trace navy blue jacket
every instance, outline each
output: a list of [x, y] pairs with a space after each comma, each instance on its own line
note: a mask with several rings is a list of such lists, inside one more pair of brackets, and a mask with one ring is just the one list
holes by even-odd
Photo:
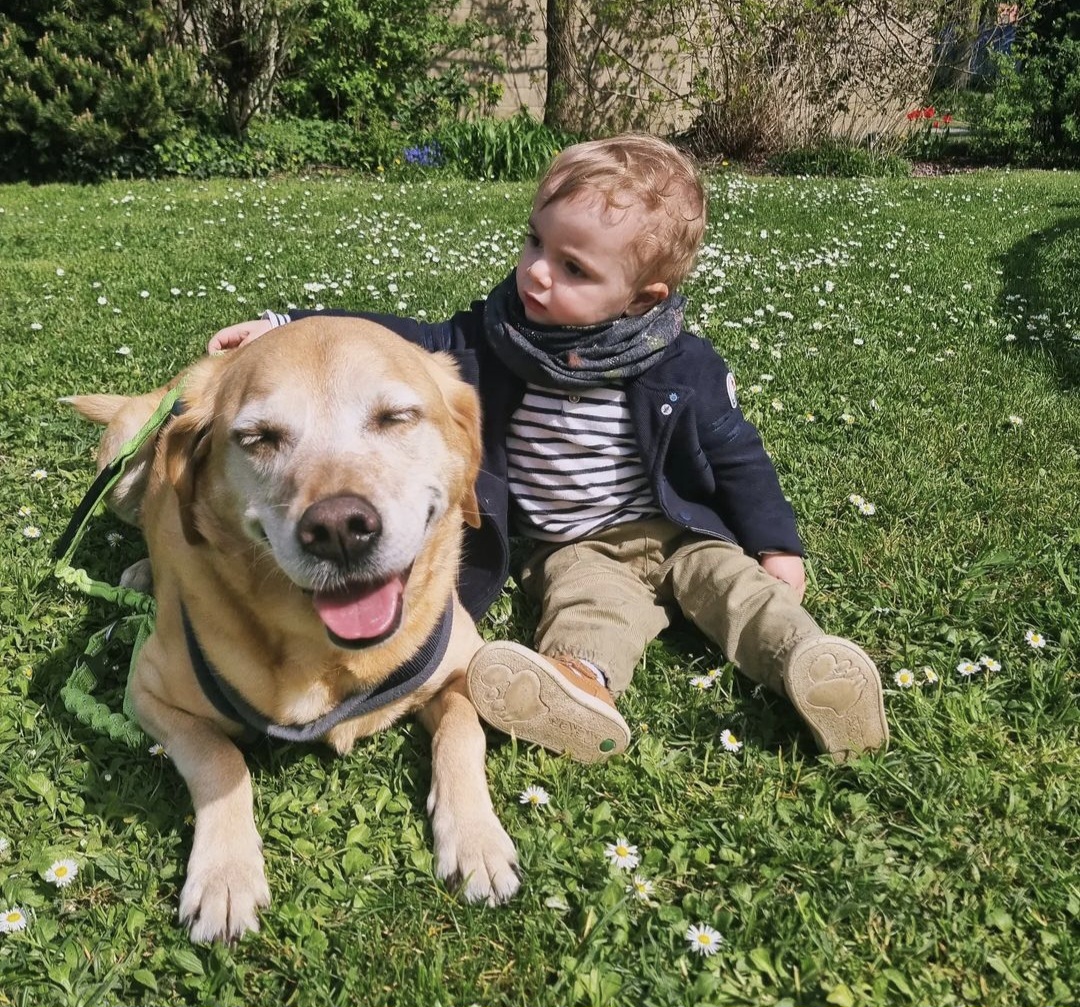
[[[735, 403], [727, 365], [707, 341], [684, 330], [647, 372], [624, 383], [634, 432], [656, 503], [668, 520], [700, 535], [735, 542], [755, 558], [764, 552], [803, 553], [793, 514], [757, 432]], [[324, 314], [365, 317], [428, 349], [446, 351], [457, 360], [463, 377], [476, 387], [482, 404], [484, 454], [476, 491], [483, 520], [480, 529], [468, 529], [458, 589], [464, 605], [478, 619], [497, 598], [509, 573], [509, 533], [512, 501], [508, 492], [506, 442], [510, 418], [524, 396], [525, 383], [502, 364], [489, 346], [483, 330], [483, 300], [445, 322], [429, 323], [378, 313], [331, 311]], [[314, 314], [297, 310], [290, 318]]]

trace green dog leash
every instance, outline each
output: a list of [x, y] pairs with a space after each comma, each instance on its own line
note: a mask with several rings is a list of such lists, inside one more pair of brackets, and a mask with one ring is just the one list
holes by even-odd
[[[92, 519], [101, 513], [106, 496], [123, 474], [130, 460], [150, 438], [154, 437], [173, 411], [181, 390], [179, 384], [168, 392], [152, 416], [133, 438], [123, 445], [115, 459], [100, 472], [78, 506], [54, 550], [56, 558], [55, 576], [62, 582], [88, 595], [106, 600], [131, 611], [92, 636], [60, 693], [66, 708], [81, 722], [136, 749], [143, 749], [149, 740], [136, 722], [130, 699], [130, 682], [139, 651], [153, 630], [156, 610], [154, 598], [149, 594], [96, 580], [84, 569], [73, 565], [73, 557]], [[122, 712], [114, 711], [94, 696], [94, 691], [111, 669], [108, 656], [110, 645], [122, 645], [131, 648]]]

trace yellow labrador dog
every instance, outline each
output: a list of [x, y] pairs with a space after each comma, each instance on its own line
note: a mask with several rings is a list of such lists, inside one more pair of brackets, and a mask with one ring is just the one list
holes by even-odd
[[[416, 348], [382, 327], [362, 320], [324, 317], [300, 320], [226, 355], [202, 360], [185, 375], [179, 409], [159, 435], [143, 490], [136, 463], [121, 503], [141, 525], [148, 540], [158, 609], [155, 630], [138, 657], [131, 693], [141, 726], [163, 745], [189, 787], [195, 810], [195, 833], [179, 910], [193, 941], [232, 940], [258, 927], [257, 910], [270, 900], [253, 812], [251, 780], [236, 740], [246, 732], [303, 740], [319, 738], [343, 755], [361, 738], [414, 711], [432, 736], [432, 781], [428, 802], [439, 876], [461, 884], [465, 899], [493, 904], [509, 899], [519, 886], [515, 848], [493, 811], [485, 776], [485, 735], [465, 689], [465, 668], [482, 641], [454, 590], [463, 522], [479, 522], [473, 487], [480, 459], [478, 402], [448, 358]], [[106, 454], [135, 432], [160, 400], [163, 392], [133, 400], [112, 396], [81, 396], [69, 401], [84, 415], [110, 425], [104, 439]]]

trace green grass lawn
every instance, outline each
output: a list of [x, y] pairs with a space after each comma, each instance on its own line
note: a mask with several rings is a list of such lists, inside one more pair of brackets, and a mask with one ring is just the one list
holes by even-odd
[[[228, 1004], [501, 1005], [1068, 1005], [1080, 1001], [1080, 713], [1077, 708], [1080, 566], [1080, 177], [1071, 173], [991, 173], [886, 182], [713, 177], [712, 224], [689, 294], [691, 323], [725, 353], [797, 512], [810, 557], [807, 605], [827, 631], [859, 640], [880, 663], [893, 739], [889, 752], [841, 768], [821, 759], [785, 701], [758, 693], [696, 635], [678, 628], [651, 646], [622, 705], [636, 737], [625, 758], [587, 768], [492, 735], [488, 765], [495, 808], [518, 845], [526, 875], [520, 895], [498, 910], [460, 904], [435, 878], [425, 808], [430, 746], [421, 728], [406, 722], [339, 761], [317, 747], [256, 748], [249, 756], [273, 899], [259, 932], [233, 947], [191, 946], [175, 915], [191, 833], [187, 790], [167, 759], [132, 750], [80, 723], [65, 708], [59, 690], [90, 636], [117, 613], [54, 582], [50, 550], [92, 477], [96, 432], [55, 401], [78, 390], [145, 391], [194, 360], [217, 327], [289, 305], [375, 309], [438, 319], [483, 294], [512, 267], [531, 192], [528, 186], [340, 178], [0, 189], [0, 911], [21, 909], [26, 928], [0, 934], [0, 1005]], [[136, 533], [102, 517], [81, 556], [92, 572], [110, 579], [142, 552]], [[485, 620], [483, 633], [529, 641], [533, 614], [513, 592]], [[713, 926], [725, 939], [714, 957], [692, 954], [684, 933], [694, 924]], [[632, 873], [609, 864], [604, 848], [623, 837], [641, 857]], [[57, 860], [74, 861], [75, 880], [59, 888], [45, 876]], [[102, 697], [118, 708], [124, 653]], [[522, 805], [520, 792], [543, 786], [551, 803]], [[744, 743], [735, 753], [720, 743], [725, 728]], [[707, 690], [690, 682], [718, 668]]]

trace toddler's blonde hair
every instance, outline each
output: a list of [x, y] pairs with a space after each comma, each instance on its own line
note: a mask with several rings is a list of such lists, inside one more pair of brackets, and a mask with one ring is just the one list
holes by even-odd
[[631, 210], [640, 206], [644, 211], [640, 230], [630, 249], [639, 286], [658, 281], [675, 290], [690, 273], [706, 227], [707, 195], [694, 159], [668, 142], [646, 134], [626, 133], [607, 138], [579, 143], [566, 148], [553, 159], [539, 183], [533, 206], [536, 211], [560, 200], [584, 196], [600, 199], [607, 210]]

